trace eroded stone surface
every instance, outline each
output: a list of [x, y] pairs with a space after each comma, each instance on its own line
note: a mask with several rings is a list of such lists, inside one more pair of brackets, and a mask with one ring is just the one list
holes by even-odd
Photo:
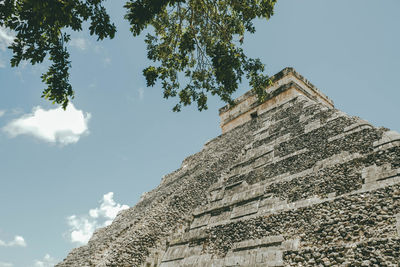
[[257, 119], [249, 120], [207, 143], [202, 151], [185, 159], [180, 169], [164, 177], [160, 185], [145, 195], [137, 205], [120, 213], [111, 225], [97, 231], [87, 245], [73, 250], [58, 267], [71, 266], [227, 266], [399, 266], [400, 256], [400, 135], [387, 129], [374, 127], [357, 117], [351, 117], [321, 102], [303, 95], [294, 95], [283, 103], [272, 106], [260, 113]]

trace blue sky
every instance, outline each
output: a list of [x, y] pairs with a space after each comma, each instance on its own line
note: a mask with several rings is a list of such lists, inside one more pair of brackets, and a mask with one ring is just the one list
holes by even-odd
[[[209, 109], [200, 113], [193, 107], [186, 108], [180, 113], [171, 112], [176, 100], [163, 100], [160, 85], [148, 89], [141, 73], [148, 63], [143, 38], [131, 37], [128, 23], [123, 20], [123, 1], [108, 1], [108, 8], [118, 29], [115, 39], [98, 42], [85, 32], [74, 33], [70, 48], [72, 63], [71, 81], [77, 95], [66, 115], [40, 97], [43, 86], [39, 78], [46, 65], [32, 66], [25, 64], [18, 68], [9, 68], [10, 52], [4, 48], [11, 33], [0, 29], [0, 266], [49, 266], [63, 259], [70, 250], [86, 240], [93, 229], [108, 224], [118, 210], [134, 205], [143, 193], [157, 186], [164, 175], [178, 168], [184, 158], [200, 150], [205, 142], [220, 134], [218, 108], [225, 105], [216, 98], [210, 98]], [[370, 0], [336, 1], [307, 0], [301, 1], [278, 1], [274, 15], [270, 21], [257, 21], [257, 34], [245, 36], [244, 48], [251, 56], [260, 58], [265, 62], [268, 74], [272, 75], [287, 66], [292, 66], [335, 102], [336, 107], [351, 115], [362, 117], [377, 126], [384, 126], [400, 132], [400, 87], [398, 83], [400, 69], [399, 0], [374, 1]], [[244, 83], [234, 96], [238, 96], [250, 89]]]

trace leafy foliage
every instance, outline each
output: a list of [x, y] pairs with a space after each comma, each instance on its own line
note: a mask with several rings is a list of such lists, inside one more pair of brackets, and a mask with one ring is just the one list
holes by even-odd
[[[125, 5], [127, 12], [125, 18], [131, 23], [131, 30], [134, 36], [141, 34], [149, 25], [155, 30], [146, 35], [147, 57], [157, 65], [147, 67], [143, 71], [148, 86], [154, 86], [160, 79], [165, 98], [176, 97], [180, 99], [172, 110], [180, 111], [182, 107], [196, 103], [199, 110], [207, 109], [207, 95], [218, 95], [223, 101], [233, 104], [231, 96], [237, 89], [243, 77], [247, 78], [262, 102], [266, 95], [264, 88], [271, 82], [263, 73], [264, 66], [259, 59], [248, 58], [241, 47], [245, 32], [255, 33], [255, 28], [252, 21], [256, 18], [270, 19], [276, 0], [129, 0]], [[103, 5], [103, 0], [0, 0], [0, 26], [4, 26], [16, 32], [16, 38], [10, 47], [13, 51], [12, 66], [18, 66], [24, 59], [32, 64], [41, 63], [47, 57], [52, 63], [47, 72], [42, 75], [42, 80], [47, 86], [42, 96], [66, 108], [69, 98], [73, 98], [74, 93], [69, 82], [69, 69], [71, 65], [66, 45], [71, 38], [65, 30], [81, 31], [84, 21], [90, 22], [89, 30], [91, 35], [96, 35], [101, 40], [108, 37], [113, 38], [116, 31], [115, 25], [110, 22], [110, 18]]]
[[90, 21], [90, 35], [96, 35], [100, 41], [107, 37], [113, 38], [117, 28], [110, 22], [110, 18], [102, 4], [103, 0], [88, 0], [84, 1], [74, 0], [4, 0], [0, 2], [0, 26], [4, 26], [16, 32], [16, 37], [10, 48], [13, 52], [13, 57], [11, 60], [11, 66], [18, 66], [22, 60], [30, 61], [31, 64], [41, 63], [48, 56], [52, 63], [47, 72], [42, 75], [42, 80], [47, 86], [43, 93], [42, 97], [50, 100], [54, 103], [60, 103], [65, 109], [68, 104], [69, 98], [73, 98], [74, 94], [72, 87], [69, 82], [69, 68], [72, 66], [69, 60], [69, 54], [66, 48], [66, 43], [70, 40], [70, 36], [64, 32], [67, 28], [76, 31], [81, 31], [83, 21]]
[[231, 97], [232, 93], [236, 91], [243, 76], [247, 78], [262, 102], [266, 96], [264, 88], [271, 82], [267, 76], [263, 74], [264, 66], [259, 59], [248, 58], [241, 47], [245, 31], [255, 33], [255, 28], [252, 21], [256, 18], [264, 18], [269, 19], [273, 14], [273, 8], [276, 0], [132, 0], [125, 5], [128, 10], [126, 17], [131, 23], [131, 30], [134, 36], [140, 35], [146, 27], [151, 25], [154, 29], [154, 33], [146, 35], [147, 51], [147, 56], [151, 60], [160, 64], [144, 68], [143, 73], [149, 86], [154, 86], [157, 80], [161, 80], [165, 98], [179, 96], [179, 101], [172, 110], [180, 111], [182, 107], [196, 102], [200, 111], [207, 108], [207, 94], [218, 95], [223, 101], [233, 104]]

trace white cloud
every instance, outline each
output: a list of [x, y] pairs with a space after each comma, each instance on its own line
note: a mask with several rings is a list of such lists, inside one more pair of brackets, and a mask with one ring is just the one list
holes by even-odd
[[10, 242], [10, 246], [17, 246], [26, 247], [26, 243], [23, 237], [21, 236], [15, 236], [14, 240]]
[[79, 216], [75, 215], [70, 216], [67, 218], [67, 222], [70, 227], [69, 234], [69, 238], [71, 242], [79, 244], [79, 245], [86, 244], [89, 240], [93, 233], [97, 228], [107, 226], [111, 224], [114, 218], [115, 218], [119, 211], [130, 208], [129, 206], [116, 203], [113, 199], [113, 192], [108, 192], [110, 193], [105, 194], [100, 202], [100, 206], [96, 208], [89, 210], [88, 215], [83, 215]]
[[57, 260], [49, 255], [50, 254], [46, 254], [42, 260], [35, 260], [34, 263], [34, 267], [54, 267], [57, 262]]
[[4, 262], [0, 262], [0, 267], [13, 267], [13, 264], [12, 263]]
[[13, 43], [15, 37], [13, 33], [7, 29], [3, 27], [0, 26], [0, 50], [5, 51], [7, 47]]
[[89, 133], [88, 128], [88, 122], [92, 114], [88, 113], [85, 114], [82, 110], [77, 110], [71, 102], [64, 111], [60, 106], [59, 108], [46, 110], [38, 106], [33, 109], [32, 113], [23, 115], [23, 116], [8, 123], [2, 130], [8, 133], [11, 137], [15, 137], [19, 135], [30, 135], [42, 140], [53, 143], [58, 143], [62, 145], [65, 145], [78, 142], [81, 136]]
[[88, 46], [88, 41], [86, 39], [82, 38], [72, 38], [70, 42], [70, 45], [77, 48], [81, 50], [86, 50]]
[[6, 111], [4, 110], [0, 110], [0, 117], [2, 117], [5, 113]]
[[0, 246], [9, 247], [18, 247], [16, 246], [22, 247], [26, 247], [27, 245], [23, 237], [21, 236], [16, 235], [12, 241], [6, 242], [2, 240], [0, 240]]
[[105, 223], [106, 226], [110, 224], [111, 224], [112, 220], [115, 218], [119, 211], [129, 208], [129, 206], [125, 205], [117, 204], [113, 199], [113, 192], [110, 192], [104, 195], [103, 194], [103, 198], [100, 203], [101, 203], [100, 207], [98, 208], [93, 209], [89, 210], [89, 213], [90, 217], [95, 218], [103, 218], [107, 219]]
[[84, 216], [77, 217], [76, 215], [72, 215], [67, 218], [67, 222], [70, 227], [69, 233], [70, 235], [70, 241], [73, 243], [82, 244], [86, 244], [89, 240], [95, 230], [97, 226], [97, 221], [92, 219], [90, 220]]

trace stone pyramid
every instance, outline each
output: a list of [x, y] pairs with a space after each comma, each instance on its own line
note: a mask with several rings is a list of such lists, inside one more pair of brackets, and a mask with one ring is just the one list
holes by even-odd
[[333, 103], [309, 82], [291, 68], [287, 68], [272, 77], [273, 83], [267, 90], [270, 97], [261, 105], [251, 91], [238, 98], [235, 106], [221, 108], [220, 113], [223, 134], [205, 144], [201, 151], [185, 159], [179, 169], [165, 176], [158, 187], [145, 194], [137, 205], [120, 213], [111, 225], [96, 231], [87, 245], [71, 251], [67, 258], [56, 266], [112, 266], [116, 267], [139, 266], [153, 267], [192, 266], [400, 266], [400, 134], [385, 128], [377, 128], [357, 117], [351, 117], [333, 107]]

